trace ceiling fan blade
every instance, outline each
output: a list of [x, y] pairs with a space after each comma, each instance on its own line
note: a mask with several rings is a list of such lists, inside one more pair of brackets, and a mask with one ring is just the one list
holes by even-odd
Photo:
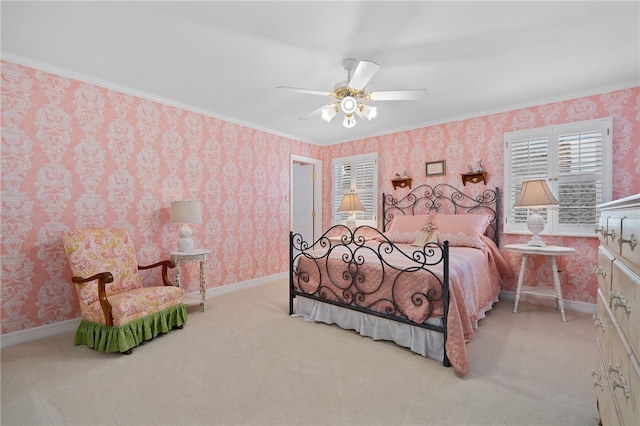
[[324, 108], [326, 107], [324, 106], [323, 106], [299, 118], [301, 120], [307, 119], [315, 116], [319, 116]]
[[283, 86], [279, 86], [275, 88], [278, 89], [282, 89], [294, 92], [309, 94], [316, 95], [326, 96], [330, 96], [331, 92], [313, 90], [309, 89], [305, 89], [292, 87]]
[[323, 110], [332, 104], [329, 104], [312, 111], [309, 113], [305, 115], [300, 117], [300, 120], [302, 120], [317, 116], [321, 115]]
[[379, 101], [402, 100], [420, 100], [424, 98], [427, 94], [427, 89], [413, 89], [411, 90], [383, 91], [369, 93], [368, 98], [373, 101]]
[[348, 84], [348, 87], [354, 90], [358, 91], [363, 89], [372, 78], [379, 69], [381, 67], [377, 63], [369, 61], [360, 61], [356, 67], [354, 71]]

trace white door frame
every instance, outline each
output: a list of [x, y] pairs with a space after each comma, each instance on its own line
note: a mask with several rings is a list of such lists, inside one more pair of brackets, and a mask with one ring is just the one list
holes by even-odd
[[294, 162], [297, 162], [314, 165], [315, 178], [313, 183], [314, 187], [314, 209], [315, 213], [314, 222], [314, 240], [320, 237], [322, 233], [322, 160], [291, 154], [290, 163], [290, 229], [292, 228], [293, 208], [293, 184], [293, 172]]

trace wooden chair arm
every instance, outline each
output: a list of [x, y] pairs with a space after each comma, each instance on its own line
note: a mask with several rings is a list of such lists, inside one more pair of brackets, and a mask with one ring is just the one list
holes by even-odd
[[105, 322], [108, 327], [113, 326], [112, 308], [106, 297], [106, 288], [105, 290], [106, 283], [110, 283], [114, 281], [113, 275], [109, 272], [102, 272], [86, 278], [73, 276], [71, 281], [77, 284], [81, 284], [93, 281], [98, 279], [98, 289], [99, 301], [105, 317]]
[[165, 286], [174, 286], [174, 284], [169, 280], [168, 275], [168, 268], [175, 268], [175, 263], [170, 260], [164, 260], [159, 262], [158, 262], [151, 265], [147, 265], [143, 266], [138, 264], [138, 270], [142, 270], [154, 268], [162, 265], [162, 281]]

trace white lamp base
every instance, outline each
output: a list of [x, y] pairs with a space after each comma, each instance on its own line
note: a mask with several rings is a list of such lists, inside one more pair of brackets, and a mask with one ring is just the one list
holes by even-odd
[[532, 213], [527, 222], [528, 230], [533, 233], [531, 240], [527, 244], [528, 246], [541, 247], [545, 247], [545, 244], [542, 240], [539, 235], [544, 229], [545, 225], [545, 222], [543, 217], [539, 215], [539, 209], [532, 209]]
[[194, 247], [194, 241], [192, 237], [192, 232], [188, 226], [188, 225], [184, 224], [181, 228], [179, 232], [180, 237], [177, 243], [177, 247], [180, 252], [189, 252], [193, 251]]
[[355, 213], [351, 213], [348, 218], [346, 224], [347, 227], [352, 231], [356, 228], [356, 224]]

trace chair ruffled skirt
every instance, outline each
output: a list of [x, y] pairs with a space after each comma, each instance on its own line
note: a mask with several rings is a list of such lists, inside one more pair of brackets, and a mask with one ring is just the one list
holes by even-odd
[[104, 324], [94, 322], [83, 319], [76, 332], [74, 345], [84, 345], [102, 352], [125, 352], [145, 341], [150, 340], [161, 333], [165, 333], [186, 323], [187, 315], [185, 304], [179, 303], [160, 311], [122, 325], [109, 327]]

